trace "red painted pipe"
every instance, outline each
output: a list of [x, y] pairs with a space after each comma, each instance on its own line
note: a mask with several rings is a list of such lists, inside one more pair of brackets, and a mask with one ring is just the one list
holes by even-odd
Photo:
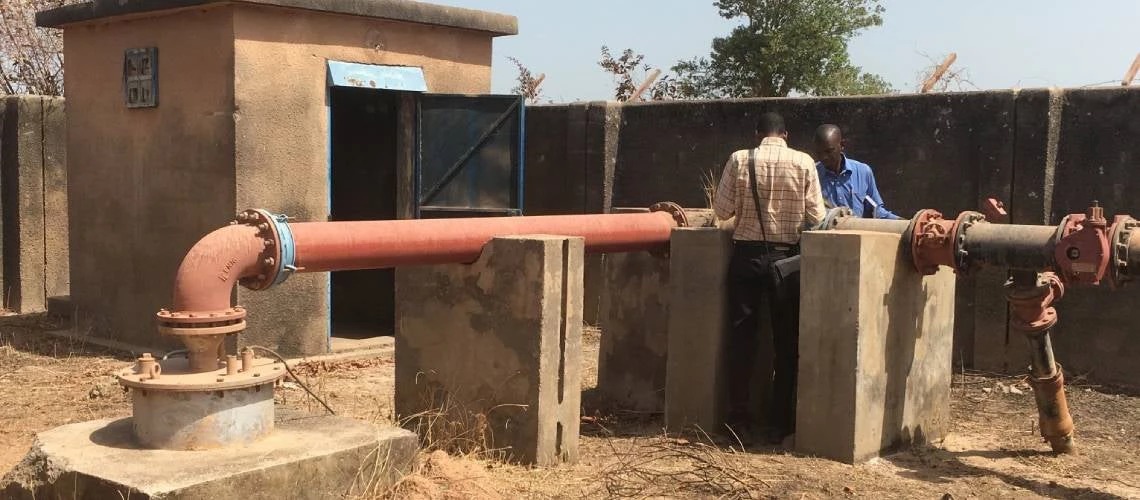
[[[626, 252], [659, 249], [668, 243], [671, 231], [678, 224], [668, 212], [645, 213], [450, 219], [296, 223], [289, 225], [295, 246], [297, 272], [315, 272], [389, 268], [403, 266], [475, 262], [486, 244], [495, 236], [541, 234], [585, 237], [586, 252]], [[198, 314], [228, 310], [232, 289], [239, 279], [263, 276], [271, 271], [265, 260], [265, 250], [281, 243], [272, 240], [265, 229], [246, 224], [235, 224], [213, 231], [195, 244], [180, 265], [175, 281], [173, 307], [176, 319], [164, 311], [160, 313], [159, 321], [176, 323], [210, 321]]]
[[258, 228], [247, 225], [230, 225], [211, 232], [196, 243], [183, 259], [175, 279], [173, 307], [175, 311], [213, 312], [230, 308], [231, 291], [240, 278], [257, 275], [261, 268], [259, 256], [264, 248], [263, 240], [258, 235]]
[[586, 252], [629, 252], [660, 248], [668, 242], [671, 231], [677, 224], [668, 212], [650, 212], [635, 214], [578, 215], [451, 219], [307, 223], [290, 224], [296, 248], [296, 266], [303, 272], [390, 268], [403, 266], [454, 263], [471, 263], [478, 259], [483, 247], [495, 236], [540, 234], [584, 237]]

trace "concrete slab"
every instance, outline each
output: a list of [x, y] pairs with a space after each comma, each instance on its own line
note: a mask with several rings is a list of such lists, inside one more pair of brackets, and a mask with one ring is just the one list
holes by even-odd
[[867, 460], [897, 446], [936, 441], [948, 432], [955, 297], [955, 275], [947, 269], [926, 278], [915, 271], [907, 258], [900, 256], [899, 235], [840, 231], [806, 232], [802, 240], [800, 360], [795, 450], [850, 463]]
[[406, 274], [397, 282], [397, 314], [395, 396], [396, 413], [426, 440], [448, 440], [460, 448], [503, 450], [511, 461], [544, 465], [577, 461], [581, 390], [581, 348], [584, 239], [555, 236], [496, 237], [485, 247], [479, 260], [471, 265], [449, 265], [400, 269]]
[[673, 230], [670, 246], [670, 307], [673, 313], [669, 316], [665, 424], [672, 431], [696, 425], [707, 431], [719, 428], [723, 420], [723, 407], [726, 386], [723, 361], [725, 341], [729, 331], [727, 312], [727, 271], [732, 252], [731, 233], [715, 228], [682, 228]]
[[246, 446], [204, 451], [175, 451], [139, 449], [134, 443], [130, 419], [92, 421], [62, 426], [39, 434], [29, 454], [0, 481], [0, 497], [16, 500], [30, 499], [91, 500], [117, 498], [180, 500], [242, 497], [248, 499], [325, 499], [381, 491], [410, 470], [418, 446], [415, 434], [395, 427], [383, 427], [342, 417], [322, 416], [282, 419], [273, 434]]
[[665, 400], [666, 369], [670, 310], [669, 259], [642, 252], [607, 255], [604, 280], [597, 390], [604, 401], [614, 408], [650, 412], [664, 411]]

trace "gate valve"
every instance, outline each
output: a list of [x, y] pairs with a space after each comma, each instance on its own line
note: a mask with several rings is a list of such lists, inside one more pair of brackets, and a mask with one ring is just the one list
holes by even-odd
[[1095, 200], [1085, 214], [1070, 214], [1064, 218], [1059, 226], [1054, 258], [1056, 263], [1056, 270], [1067, 284], [1097, 285], [1105, 275], [1109, 259], [1109, 245], [1107, 233], [1107, 223], [1102, 209]]

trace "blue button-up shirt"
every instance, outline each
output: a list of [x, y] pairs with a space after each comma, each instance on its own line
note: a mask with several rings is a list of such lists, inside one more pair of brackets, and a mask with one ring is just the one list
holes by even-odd
[[[901, 219], [898, 216], [886, 209], [876, 184], [872, 170], [867, 164], [848, 158], [844, 154], [841, 169], [837, 174], [830, 170], [821, 162], [817, 162], [816, 166], [821, 185], [823, 198], [833, 207], [843, 206], [850, 208], [857, 217], [888, 219]], [[864, 199], [873, 200], [874, 207]]]

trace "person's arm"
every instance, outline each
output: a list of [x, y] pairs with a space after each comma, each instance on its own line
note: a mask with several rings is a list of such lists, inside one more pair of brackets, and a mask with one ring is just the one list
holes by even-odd
[[713, 209], [718, 219], [723, 220], [727, 220], [731, 218], [735, 215], [736, 203], [736, 182], [738, 177], [736, 156], [732, 155], [727, 162], [723, 170], [717, 187], [714, 196]]
[[822, 196], [821, 185], [815, 165], [809, 160], [805, 185], [805, 226], [809, 228], [813, 228], [817, 226], [822, 222], [826, 215], [825, 202]]
[[888, 210], [885, 206], [878, 189], [873, 171], [868, 167], [868, 194], [876, 204], [876, 209], [875, 218], [884, 219], [900, 219], [902, 218]]

